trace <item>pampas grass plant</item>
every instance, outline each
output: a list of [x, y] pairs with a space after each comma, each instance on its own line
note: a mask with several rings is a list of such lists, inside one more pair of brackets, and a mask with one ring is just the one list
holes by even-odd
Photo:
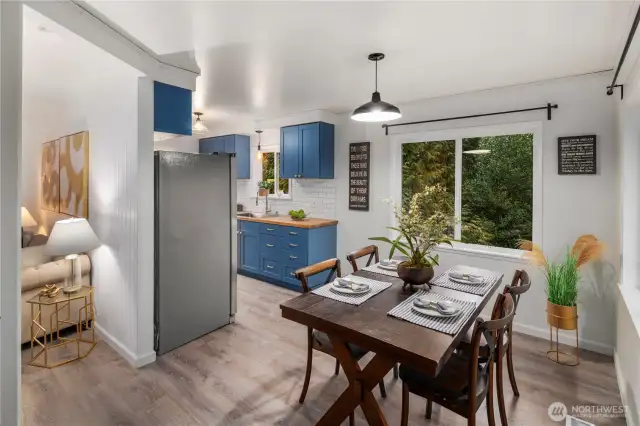
[[592, 235], [583, 235], [577, 239], [572, 248], [567, 250], [566, 257], [560, 262], [550, 262], [539, 247], [530, 241], [519, 241], [519, 248], [528, 252], [524, 255], [532, 264], [541, 268], [544, 272], [546, 280], [545, 289], [549, 302], [556, 305], [572, 307], [576, 306], [578, 298], [578, 287], [580, 279], [580, 268], [588, 263], [601, 257], [604, 250], [604, 244]]

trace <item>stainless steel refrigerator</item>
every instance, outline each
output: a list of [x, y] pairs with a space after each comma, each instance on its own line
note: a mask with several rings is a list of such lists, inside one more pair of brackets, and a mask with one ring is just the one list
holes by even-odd
[[155, 350], [160, 355], [233, 322], [236, 309], [236, 271], [237, 261], [235, 156], [228, 154], [197, 154], [162, 151], [155, 151], [155, 306], [154, 312], [155, 334]]

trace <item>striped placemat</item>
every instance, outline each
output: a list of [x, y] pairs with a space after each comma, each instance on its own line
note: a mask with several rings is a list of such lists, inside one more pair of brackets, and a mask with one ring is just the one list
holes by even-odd
[[349, 275], [349, 278], [358, 283], [367, 284], [370, 286], [371, 290], [367, 293], [354, 295], [349, 295], [336, 292], [330, 289], [334, 282], [332, 282], [316, 289], [312, 291], [312, 293], [336, 300], [342, 302], [354, 305], [359, 305], [386, 289], [390, 287], [392, 283], [373, 280], [368, 278], [353, 275]]
[[374, 265], [373, 265], [362, 268], [362, 270], [378, 274], [394, 277], [398, 278], [398, 275], [396, 271], [389, 270], [378, 267], [379, 263]]
[[449, 269], [436, 277], [430, 281], [430, 284], [441, 287], [478, 295], [483, 296], [494, 286], [496, 282], [502, 278], [502, 275], [491, 274], [488, 270], [486, 274], [481, 274], [485, 279], [485, 283], [477, 285], [465, 284], [460, 283], [450, 280], [448, 273], [453, 269]]
[[[441, 332], [452, 335], [456, 334], [473, 313], [476, 307], [476, 303], [471, 301], [462, 301], [435, 293], [431, 293], [424, 290], [420, 290], [388, 312], [388, 315], [425, 327]], [[431, 300], [447, 300], [458, 304], [462, 307], [462, 311], [458, 316], [445, 318], [432, 317], [421, 314], [412, 309], [413, 304], [413, 300], [426, 294]]]

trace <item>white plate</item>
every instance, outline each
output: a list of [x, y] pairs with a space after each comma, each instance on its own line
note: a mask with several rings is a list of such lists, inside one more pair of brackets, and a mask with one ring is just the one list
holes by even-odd
[[390, 265], [386, 266], [381, 264], [378, 264], [377, 267], [384, 270], [393, 271], [397, 271], [398, 266], [396, 265]]
[[454, 278], [450, 276], [448, 278], [452, 281], [458, 283], [468, 285], [481, 285], [486, 283], [486, 278], [484, 278], [480, 281], [469, 281], [464, 279]]
[[[417, 306], [412, 303], [412, 309], [417, 312], [423, 315], [439, 318], [451, 318], [459, 316], [462, 310], [459, 306], [458, 309], [455, 313], [449, 315], [440, 313], [436, 308], [422, 308]], [[441, 301], [441, 302], [453, 305], [453, 303], [448, 301]]]
[[344, 294], [353, 295], [365, 294], [371, 291], [371, 287], [368, 287], [362, 290], [357, 291], [350, 288], [340, 287], [336, 286], [333, 284], [331, 284], [330, 289], [335, 292]]

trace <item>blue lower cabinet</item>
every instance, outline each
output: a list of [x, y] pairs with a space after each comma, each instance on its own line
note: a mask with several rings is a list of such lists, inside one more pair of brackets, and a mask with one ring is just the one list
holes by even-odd
[[[239, 229], [247, 230], [244, 225], [252, 225], [250, 234], [242, 233], [239, 243], [243, 259], [259, 259], [257, 271], [252, 265], [246, 268], [246, 262], [241, 261], [238, 272], [251, 277], [302, 292], [301, 284], [295, 277], [295, 271], [303, 267], [336, 257], [337, 235], [337, 225], [308, 229], [239, 220]], [[320, 274], [310, 279], [311, 288], [324, 284], [327, 274]], [[247, 246], [243, 246], [247, 240]], [[246, 237], [251, 234], [251, 238]]]
[[250, 272], [258, 272], [260, 267], [259, 252], [259, 239], [257, 234], [242, 234], [240, 244], [240, 268]]
[[267, 254], [260, 254], [260, 273], [271, 278], [281, 279], [282, 275], [282, 265], [277, 257]]

